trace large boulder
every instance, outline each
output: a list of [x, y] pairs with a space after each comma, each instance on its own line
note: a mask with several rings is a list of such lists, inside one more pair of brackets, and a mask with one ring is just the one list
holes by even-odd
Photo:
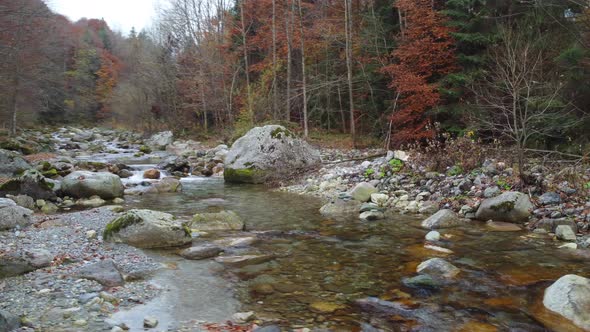
[[26, 171], [20, 177], [11, 179], [0, 186], [0, 195], [24, 195], [32, 197], [34, 199], [53, 200], [57, 197], [53, 189], [56, 189], [55, 184], [44, 177], [39, 171], [32, 169]]
[[224, 179], [229, 182], [246, 183], [262, 183], [282, 179], [291, 175], [298, 171], [318, 165], [321, 161], [319, 152], [304, 141], [298, 138], [290, 131], [280, 125], [270, 125], [254, 128], [234, 143], [225, 158]]
[[165, 132], [160, 132], [153, 135], [146, 141], [146, 145], [153, 148], [157, 150], [162, 150], [166, 149], [166, 147], [174, 142], [174, 136], [172, 132], [170, 131], [163, 131]]
[[493, 198], [483, 200], [476, 213], [476, 219], [485, 221], [489, 220], [509, 222], [518, 223], [522, 223], [527, 221], [534, 207], [527, 195], [519, 192], [506, 192]]
[[104, 199], [111, 199], [124, 196], [124, 187], [120, 178], [116, 175], [106, 172], [100, 172], [96, 173], [87, 171], [76, 171], [65, 177], [62, 181], [62, 192], [67, 195], [77, 198], [87, 198], [96, 195]]
[[44, 249], [30, 249], [19, 252], [10, 252], [0, 256], [0, 278], [10, 277], [19, 275], [33, 271], [37, 269], [49, 266], [55, 257], [48, 251]]
[[103, 237], [105, 241], [124, 243], [140, 248], [162, 248], [180, 246], [190, 243], [192, 240], [190, 230], [171, 214], [156, 211], [146, 210], [130, 210], [121, 216], [108, 223], [103, 233]]
[[10, 151], [2, 149], [0, 149], [0, 177], [11, 177], [19, 174], [26, 170], [31, 168], [31, 165], [21, 157], [21, 155], [15, 152]]
[[235, 230], [240, 231], [244, 229], [245, 225], [243, 221], [235, 212], [231, 211], [222, 211], [217, 213], [198, 213], [193, 216], [193, 219], [189, 226], [192, 228], [201, 231], [216, 231]]
[[12, 229], [16, 227], [24, 227], [32, 223], [32, 219], [33, 211], [19, 206], [13, 205], [6, 205], [0, 208], [0, 231]]
[[435, 229], [456, 227], [463, 224], [463, 222], [456, 213], [451, 210], [445, 209], [440, 210], [433, 215], [421, 222], [421, 226], [426, 229]]
[[590, 330], [590, 279], [571, 274], [560, 278], [553, 284], [545, 290], [543, 301], [544, 306], [548, 309], [572, 321], [576, 325], [585, 330]]

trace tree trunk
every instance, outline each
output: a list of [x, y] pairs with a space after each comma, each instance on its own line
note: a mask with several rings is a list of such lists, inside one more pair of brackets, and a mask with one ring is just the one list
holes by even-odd
[[347, 74], [349, 98], [350, 126], [350, 131], [352, 142], [353, 147], [356, 146], [356, 132], [354, 114], [354, 101], [353, 94], [352, 71], [352, 46], [351, 29], [352, 21], [351, 0], [345, 0], [345, 23], [346, 45], [346, 54]]
[[309, 133], [308, 124], [307, 94], [306, 77], [305, 51], [304, 33], [303, 16], [301, 4], [301, 0], [298, 0], [299, 13], [300, 25], [300, 32], [301, 36], [300, 37], [301, 51], [302, 73], [302, 78], [303, 100], [303, 119], [304, 133], [304, 137], [307, 138]]
[[291, 8], [288, 2], [285, 14], [285, 21], [287, 44], [287, 71], [286, 94], [286, 111], [285, 120], [290, 122], [291, 106], [291, 90], [292, 68], [292, 41], [291, 24], [293, 1], [295, 0], [291, 0]]
[[276, 41], [277, 37], [276, 30], [276, 0], [272, 0], [272, 40], [273, 72], [272, 91], [273, 113], [273, 118], [277, 120], [278, 106], [277, 83], [277, 52]]
[[249, 72], [248, 56], [247, 41], [247, 37], [245, 20], [244, 11], [244, 0], [240, 0], [240, 10], [242, 29], [243, 52], [244, 68], [246, 78], [247, 96], [247, 108], [252, 116], [252, 101], [250, 81]]

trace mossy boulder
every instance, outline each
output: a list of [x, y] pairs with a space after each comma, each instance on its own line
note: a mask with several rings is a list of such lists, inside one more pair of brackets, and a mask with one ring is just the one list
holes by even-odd
[[496, 197], [483, 200], [476, 213], [476, 219], [485, 221], [490, 220], [517, 223], [523, 223], [527, 221], [533, 211], [534, 207], [529, 198], [526, 194], [518, 192], [504, 192], [504, 193]]
[[36, 199], [52, 200], [56, 199], [56, 195], [54, 191], [56, 185], [49, 180], [40, 172], [33, 169], [29, 169], [23, 173], [20, 177], [11, 179], [0, 186], [0, 195], [26, 195]]
[[254, 128], [234, 143], [225, 158], [225, 164], [224, 177], [226, 181], [237, 183], [264, 183], [283, 179], [303, 170], [319, 165], [321, 161], [319, 152], [283, 126], [274, 125]]
[[194, 215], [192, 220], [189, 224], [189, 228], [201, 231], [220, 231], [233, 230], [240, 231], [244, 229], [245, 225], [243, 220], [233, 211], [223, 211], [216, 213], [199, 213]]
[[19, 174], [28, 169], [32, 167], [28, 162], [24, 160], [20, 154], [15, 152], [2, 149], [0, 149], [0, 177], [11, 177]]
[[110, 242], [125, 243], [138, 248], [161, 248], [182, 246], [192, 242], [190, 231], [185, 225], [170, 214], [156, 211], [135, 209], [137, 210], [131, 210], [111, 221], [105, 228], [103, 235], [103, 239]]
[[77, 171], [70, 174], [63, 179], [61, 186], [63, 193], [69, 196], [77, 198], [88, 198], [95, 195], [105, 199], [111, 199], [124, 196], [124, 187], [119, 176], [106, 172], [100, 172], [96, 173], [87, 171]]

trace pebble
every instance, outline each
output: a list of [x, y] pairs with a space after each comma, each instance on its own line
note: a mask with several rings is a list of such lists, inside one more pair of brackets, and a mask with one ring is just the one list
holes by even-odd
[[147, 317], [145, 317], [143, 323], [144, 328], [153, 328], [157, 327], [158, 323], [159, 323], [157, 319], [153, 317], [149, 316]]
[[426, 234], [425, 239], [428, 241], [435, 242], [440, 240], [441, 234], [437, 231], [430, 231], [430, 232]]

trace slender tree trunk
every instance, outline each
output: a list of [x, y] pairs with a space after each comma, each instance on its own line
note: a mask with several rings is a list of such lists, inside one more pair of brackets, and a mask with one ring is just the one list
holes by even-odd
[[300, 37], [301, 51], [302, 73], [302, 78], [303, 100], [303, 119], [304, 133], [304, 137], [307, 138], [309, 133], [308, 124], [308, 119], [307, 96], [306, 75], [305, 52], [304, 32], [303, 17], [302, 8], [301, 4], [301, 0], [298, 0], [299, 13], [300, 25], [300, 32], [301, 36]]
[[273, 73], [272, 91], [273, 111], [273, 118], [277, 120], [278, 106], [277, 81], [277, 52], [276, 41], [277, 37], [276, 30], [276, 0], [272, 0], [272, 39]]
[[350, 132], [352, 140], [353, 147], [356, 146], [356, 132], [354, 114], [354, 101], [353, 94], [352, 71], [352, 46], [351, 29], [352, 21], [351, 0], [345, 0], [345, 17], [346, 51], [347, 76], [348, 84], [349, 101], [350, 123]]
[[244, 68], [246, 78], [247, 92], [247, 100], [248, 98], [247, 104], [248, 104], [247, 108], [252, 116], [252, 101], [250, 81], [249, 70], [248, 58], [247, 39], [247, 34], [245, 21], [244, 8], [244, 0], [240, 0], [240, 10], [242, 29], [243, 52]]
[[295, 0], [291, 0], [291, 7], [287, 1], [287, 6], [285, 14], [285, 23], [287, 43], [287, 71], [286, 94], [286, 111], [285, 120], [290, 122], [291, 106], [291, 93], [292, 71], [292, 35], [291, 31], [292, 23], [291, 24], [293, 1]]

